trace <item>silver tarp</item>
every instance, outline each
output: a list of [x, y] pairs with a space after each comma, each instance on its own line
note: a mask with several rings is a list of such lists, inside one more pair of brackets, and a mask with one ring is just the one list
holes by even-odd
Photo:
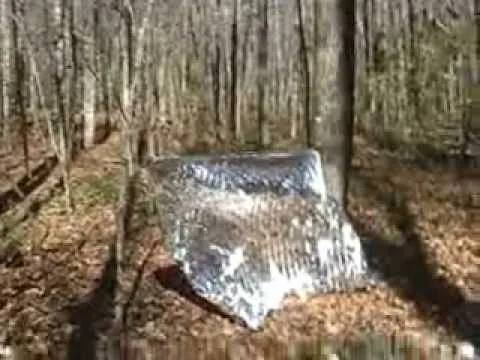
[[156, 159], [146, 169], [164, 232], [167, 247], [198, 294], [245, 321], [248, 326], [255, 329], [261, 326], [269, 312], [279, 308], [285, 296], [293, 293], [303, 297], [309, 294], [358, 288], [373, 283], [377, 277], [368, 268], [359, 238], [340, 205], [327, 196], [324, 171], [320, 156], [313, 149], [291, 153], [278, 153], [230, 155], [226, 156], [166, 157]]

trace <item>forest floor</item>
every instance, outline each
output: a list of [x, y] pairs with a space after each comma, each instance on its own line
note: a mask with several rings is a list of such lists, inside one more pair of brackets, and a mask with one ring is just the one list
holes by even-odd
[[[430, 339], [472, 338], [475, 333], [480, 334], [480, 235], [473, 218], [474, 214], [464, 201], [474, 189], [476, 179], [461, 178], [457, 170], [406, 161], [386, 151], [381, 151], [358, 138], [352, 176], [350, 210], [354, 223], [364, 237], [370, 255], [387, 279], [388, 285], [351, 293], [321, 295], [302, 302], [295, 298], [287, 299], [283, 308], [270, 316], [261, 331], [252, 332], [212, 312], [182, 287], [161, 244], [161, 235], [155, 227], [139, 228], [130, 244], [124, 276], [123, 298], [128, 300], [127, 323], [130, 337], [140, 346], [148, 344], [159, 351], [172, 342], [217, 339], [235, 339], [236, 354], [249, 358], [271, 344], [286, 345], [291, 339], [321, 335], [336, 338], [352, 338], [367, 333], [394, 334], [418, 334]], [[72, 184], [75, 209], [71, 214], [66, 213], [62, 193], [60, 189], [29, 218], [11, 231], [3, 238], [0, 255], [0, 344], [19, 344], [47, 358], [94, 359], [94, 352], [112, 321], [115, 286], [109, 248], [115, 235], [114, 207], [119, 183], [119, 136], [114, 132], [107, 141], [78, 156], [72, 168]], [[9, 165], [0, 157], [0, 169], [11, 173]], [[47, 150], [34, 152], [47, 156]]]

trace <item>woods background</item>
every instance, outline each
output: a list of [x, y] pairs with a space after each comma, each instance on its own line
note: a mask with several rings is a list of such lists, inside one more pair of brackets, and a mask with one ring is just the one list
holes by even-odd
[[[74, 134], [82, 137], [82, 143], [88, 147], [94, 142], [96, 126], [136, 125], [147, 130], [147, 148], [151, 155], [170, 150], [211, 148], [218, 143], [245, 147], [258, 145], [284, 147], [293, 141], [319, 145], [322, 141], [312, 129], [326, 121], [338, 96], [332, 87], [337, 67], [335, 55], [339, 43], [331, 16], [335, 1], [296, 0], [248, 1], [235, 0], [160, 2], [149, 0], [91, 1], [65, 0], [0, 0], [1, 73], [1, 115], [2, 145], [12, 145], [11, 134], [19, 131], [22, 136], [25, 165], [28, 169], [29, 145], [27, 128], [33, 124], [41, 128], [66, 168], [74, 146]], [[401, 1], [363, 0], [357, 2], [356, 127], [369, 136], [388, 143], [436, 143], [445, 128], [453, 141], [464, 134], [471, 119], [467, 105], [472, 99], [469, 90], [478, 77], [473, 1]]]
[[[137, 156], [211, 151], [308, 146], [337, 153], [340, 111], [348, 96], [340, 92], [338, 80], [342, 62], [351, 58], [341, 50], [341, 30], [353, 31], [336, 17], [341, 0], [102, 0], [0, 0], [0, 191], [0, 238], [19, 224], [63, 183], [62, 206], [71, 217], [46, 212], [42, 221], [64, 230], [64, 239], [57, 244], [61, 251], [69, 251], [67, 245], [74, 237], [73, 223], [83, 232], [82, 215], [100, 223], [97, 229], [112, 231], [103, 237], [92, 231], [85, 242], [91, 258], [99, 260], [105, 242], [114, 236], [120, 254], [127, 234], [128, 179], [133, 174]], [[393, 150], [397, 156], [443, 158], [449, 154], [470, 155], [479, 150], [480, 128], [480, 0], [356, 0], [355, 116], [354, 131], [360, 146]], [[399, 200], [400, 188], [408, 182], [412, 205], [422, 204], [421, 234], [438, 264], [454, 273], [468, 269], [473, 274], [479, 274], [468, 252], [455, 241], [463, 238], [453, 231], [464, 230], [463, 204], [445, 206], [456, 197], [446, 190], [453, 188], [452, 179], [442, 179], [443, 170], [437, 171], [432, 181], [417, 169], [377, 166], [378, 160], [370, 165], [378, 171], [364, 187], [390, 199], [394, 209], [379, 206], [375, 196], [369, 192], [353, 206], [368, 225], [379, 231], [383, 225], [369, 217], [373, 211], [382, 219], [395, 211], [408, 220], [394, 224], [403, 235], [410, 215]], [[6, 263], [7, 280], [16, 273], [12, 264], [23, 262], [12, 285], [28, 280], [27, 270], [55, 275], [49, 286], [64, 289], [59, 284], [64, 281], [65, 294], [55, 298], [55, 302], [77, 291], [64, 266], [79, 259], [59, 261], [62, 271], [52, 270], [29, 259], [36, 253], [1, 245], [0, 264]], [[423, 242], [412, 239], [405, 248], [386, 248], [385, 254], [395, 254], [395, 268], [408, 279], [423, 278], [434, 289], [438, 281], [426, 270], [411, 265], [410, 253], [421, 254], [413, 260], [423, 259]], [[99, 147], [85, 152], [117, 129], [121, 133], [126, 175], [119, 187], [118, 177], [107, 177], [106, 169], [96, 169], [119, 158]], [[103, 200], [96, 199], [97, 212], [81, 204], [93, 179], [83, 179], [84, 187], [77, 186], [83, 173], [99, 174], [94, 183]], [[437, 304], [444, 316], [454, 307], [440, 284], [441, 291], [433, 291], [424, 308]], [[458, 185], [479, 208], [478, 177]], [[33, 308], [23, 295], [7, 302], [21, 311]], [[71, 166], [79, 153], [90, 155], [89, 166]], [[476, 229], [467, 229], [469, 243], [477, 244]], [[0, 312], [5, 319], [17, 319], [6, 305]], [[17, 243], [28, 244], [27, 236], [10, 233]], [[38, 228], [24, 221], [25, 228], [31, 230], [37, 244]], [[85, 282], [87, 267], [82, 264], [77, 276]], [[47, 230], [45, 238], [60, 237], [54, 230]], [[111, 203], [119, 199], [118, 213], [113, 214]], [[38, 312], [32, 312], [30, 322], [37, 324]], [[366, 296], [365, 303], [382, 308]], [[74, 200], [81, 211], [73, 212]], [[40, 284], [36, 277], [29, 288]], [[19, 325], [19, 338], [26, 332]], [[374, 312], [372, 323], [380, 323]], [[41, 301], [32, 296], [32, 305]], [[338, 324], [338, 315], [330, 315]]]

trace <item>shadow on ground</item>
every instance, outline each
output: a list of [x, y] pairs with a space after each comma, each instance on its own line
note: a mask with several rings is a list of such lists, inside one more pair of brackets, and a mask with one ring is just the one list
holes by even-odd
[[115, 246], [111, 245], [109, 257], [105, 264], [98, 286], [93, 290], [86, 300], [68, 308], [68, 313], [69, 321], [74, 327], [69, 339], [68, 348], [68, 360], [74, 360], [87, 359], [96, 360], [98, 356], [98, 346], [99, 334], [109, 329], [112, 324], [115, 313], [115, 297], [117, 286], [117, 270]]
[[[129, 312], [137, 294], [143, 278], [147, 264], [150, 260], [159, 242], [153, 242], [141, 261], [134, 261], [133, 252], [138, 248], [137, 243], [131, 241], [132, 249], [125, 249], [124, 262], [135, 265], [129, 269], [125, 266], [123, 271], [134, 275], [130, 283], [125, 282], [123, 289], [119, 284], [120, 275], [118, 271], [117, 256], [115, 242], [111, 241], [108, 257], [104, 265], [102, 273], [97, 285], [86, 298], [86, 299], [66, 308], [69, 323], [74, 327], [68, 342], [67, 359], [72, 360], [86, 360], [130, 358], [130, 352], [136, 350], [129, 347], [128, 332], [128, 322]], [[121, 300], [121, 315], [120, 328], [115, 329], [115, 314], [119, 291], [122, 295]], [[139, 230], [135, 227], [132, 231]]]
[[[388, 243], [380, 232], [369, 230], [358, 221], [353, 221], [360, 234], [369, 240], [366, 250], [372, 258], [377, 259], [376, 267], [384, 276], [388, 284], [399, 291], [400, 295], [415, 302], [418, 308], [425, 318], [432, 318], [440, 325], [450, 329], [459, 337], [473, 343], [476, 347], [480, 347], [480, 339], [474, 337], [480, 333], [480, 302], [466, 299], [463, 293], [445, 279], [437, 276], [434, 269], [428, 264], [426, 251], [419, 236], [415, 230], [415, 218], [407, 206], [407, 194], [398, 189], [395, 193], [370, 177], [356, 171], [355, 177], [362, 187], [369, 189], [369, 195], [375, 198], [377, 202], [386, 205], [392, 225], [403, 234], [404, 243], [400, 245]], [[69, 340], [68, 349], [68, 360], [98, 359], [100, 335], [111, 327], [114, 319], [115, 299], [117, 288], [117, 269], [115, 247], [112, 245], [98, 285], [86, 300], [69, 308], [69, 320], [74, 328]], [[188, 301], [202, 308], [207, 312], [227, 318], [233, 322], [237, 321], [213, 304], [198, 296], [186, 279], [182, 271], [177, 266], [168, 266], [157, 269], [154, 274], [163, 288], [172, 290]], [[144, 263], [139, 268], [123, 312], [127, 313], [141, 279]]]
[[477, 349], [480, 345], [479, 335], [480, 331], [480, 302], [466, 299], [461, 290], [454, 286], [445, 279], [436, 275], [432, 266], [428, 265], [426, 251], [419, 236], [415, 230], [415, 218], [407, 206], [407, 195], [397, 188], [394, 193], [388, 187], [384, 187], [376, 181], [359, 172], [355, 172], [356, 181], [364, 188], [369, 190], [369, 196], [373, 196], [377, 202], [387, 205], [389, 218], [393, 224], [402, 234], [405, 241], [401, 245], [389, 243], [379, 232], [366, 229], [366, 226], [353, 218], [352, 220], [356, 228], [363, 237], [369, 240], [365, 247], [368, 257], [375, 260], [375, 268], [384, 276], [387, 283], [393, 288], [398, 290], [400, 295], [415, 302], [422, 315], [426, 318], [433, 319], [438, 324], [450, 329], [460, 338], [473, 343]]

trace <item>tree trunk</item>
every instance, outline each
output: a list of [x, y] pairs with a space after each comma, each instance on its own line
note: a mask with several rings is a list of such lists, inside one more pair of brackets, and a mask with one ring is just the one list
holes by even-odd
[[476, 32], [476, 42], [475, 46], [476, 56], [476, 78], [478, 82], [480, 78], [480, 0], [474, 0], [474, 13]]
[[351, 162], [353, 155], [354, 112], [355, 72], [355, 63], [356, 59], [355, 48], [355, 24], [356, 4], [355, 0], [338, 0], [340, 9], [340, 26], [342, 30], [342, 45], [341, 43], [342, 52], [340, 58], [339, 72], [340, 82], [340, 89], [343, 94], [343, 101], [340, 120], [341, 126], [341, 138], [340, 142], [343, 149], [341, 159], [339, 162], [341, 177], [341, 188], [340, 195], [342, 198], [345, 209], [348, 205], [348, 196], [347, 198]]
[[476, 33], [475, 45], [474, 49], [475, 53], [472, 66], [473, 82], [472, 88], [470, 92], [474, 96], [470, 95], [470, 110], [463, 127], [464, 135], [464, 143], [463, 152], [465, 157], [469, 147], [480, 147], [480, 95], [479, 97], [480, 89], [480, 0], [474, 0], [474, 14]]
[[409, 51], [409, 59], [408, 76], [410, 100], [413, 110], [413, 119], [419, 119], [420, 114], [419, 113], [419, 94], [420, 90], [419, 88], [417, 70], [418, 66], [417, 51], [417, 46], [415, 24], [415, 6], [413, 0], [407, 0], [408, 10], [408, 25], [410, 37]]
[[119, 104], [122, 112], [122, 147], [125, 164], [123, 171], [123, 183], [120, 190], [119, 200], [116, 217], [117, 225], [117, 236], [112, 247], [116, 264], [117, 278], [117, 292], [115, 296], [115, 319], [111, 330], [113, 337], [117, 340], [120, 347], [119, 359], [124, 359], [125, 329], [126, 315], [125, 308], [124, 257], [129, 234], [128, 225], [131, 218], [130, 211], [133, 199], [133, 183], [139, 160], [142, 155], [139, 150], [143, 150], [143, 136], [139, 137], [139, 123], [136, 117], [137, 102], [139, 98], [136, 93], [139, 87], [137, 81], [142, 78], [139, 70], [143, 57], [145, 33], [150, 15], [153, 0], [148, 0], [143, 19], [137, 29], [131, 0], [119, 0], [120, 11], [122, 16], [121, 33], [122, 38], [121, 59], [122, 85]]
[[9, 88], [10, 78], [10, 34], [9, 30], [10, 28], [7, 21], [7, 0], [0, 0], [0, 75], [0, 92], [1, 110], [0, 117], [3, 139], [8, 145], [9, 141], [10, 104]]
[[275, 21], [275, 29], [274, 31], [276, 39], [275, 44], [276, 49], [275, 53], [274, 76], [274, 109], [275, 119], [283, 121], [286, 115], [283, 112], [284, 108], [284, 104], [282, 102], [283, 96], [284, 98], [282, 83], [282, 69], [286, 68], [285, 64], [283, 64], [282, 55], [282, 34], [281, 29], [282, 25], [281, 23], [282, 15], [281, 17], [282, 8], [279, 0], [274, 0], [274, 7], [276, 12]]
[[214, 113], [217, 136], [220, 137], [223, 131], [223, 123], [221, 117], [221, 51], [221, 47], [220, 22], [219, 24], [221, 9], [221, 0], [216, 0], [216, 6], [214, 20], [215, 18], [214, 32], [215, 30], [215, 40], [214, 38], [215, 47], [214, 60], [212, 66], [213, 93], [214, 107]]
[[12, 22], [13, 38], [14, 45], [16, 84], [15, 83], [16, 103], [18, 109], [16, 118], [20, 120], [21, 127], [20, 131], [22, 139], [23, 157], [25, 170], [28, 177], [30, 177], [30, 166], [28, 136], [28, 124], [25, 94], [26, 86], [26, 62], [24, 49], [19, 27], [20, 26], [19, 22], [24, 20], [24, 13], [25, 9], [23, 0], [12, 0], [11, 6], [12, 8], [12, 12], [15, 18]]
[[238, 140], [240, 139], [241, 135], [241, 131], [240, 124], [238, 120], [237, 105], [238, 101], [237, 97], [238, 85], [238, 77], [237, 73], [238, 67], [238, 10], [239, 0], [233, 0], [232, 24], [231, 31], [231, 44], [230, 67], [231, 80], [230, 81], [230, 129], [233, 136]]
[[131, 104], [132, 106], [131, 87], [133, 80], [133, 43], [134, 39], [133, 28], [133, 10], [130, 1], [126, 0], [121, 3], [122, 22], [120, 28], [121, 35], [120, 39], [121, 45], [120, 61], [121, 71], [121, 103], [122, 111], [124, 114], [128, 114], [132, 111]]
[[355, 0], [335, 0], [332, 9], [333, 13], [331, 27], [329, 34], [329, 53], [331, 57], [328, 61], [330, 65], [325, 76], [327, 81], [323, 83], [322, 89], [325, 95], [323, 100], [328, 104], [327, 110], [323, 111], [322, 120], [325, 125], [323, 130], [319, 125], [315, 130], [315, 139], [321, 139], [321, 147], [325, 156], [325, 161], [327, 168], [327, 187], [329, 192], [338, 202], [347, 206], [348, 177], [353, 150], [354, 93], [355, 73]]
[[106, 24], [107, 22], [105, 9], [96, 2], [94, 9], [94, 38], [95, 48], [99, 48], [99, 59], [98, 68], [100, 72], [101, 92], [101, 97], [105, 114], [105, 132], [106, 136], [112, 131], [112, 88], [111, 72], [113, 46], [111, 41], [108, 41], [101, 33], [106, 30]]
[[320, 74], [321, 45], [321, 37], [320, 33], [321, 29], [320, 24], [322, 18], [321, 9], [321, 5], [318, 1], [314, 1], [313, 8], [313, 54], [312, 75], [311, 106], [311, 118], [307, 130], [310, 134], [307, 134], [307, 140], [312, 147], [316, 144], [312, 137], [315, 127], [315, 125], [319, 119], [317, 117], [321, 101], [320, 90], [321, 83], [319, 78]]
[[[78, 102], [77, 98], [79, 81], [79, 75], [80, 71], [79, 62], [80, 58], [79, 53], [79, 42], [76, 35], [77, 19], [77, 0], [69, 0], [68, 6], [69, 8], [69, 17], [68, 28], [70, 44], [70, 60], [71, 75], [68, 77], [69, 81], [69, 96], [67, 116], [67, 144], [69, 156], [77, 153], [82, 149], [84, 144], [83, 139], [83, 131], [80, 121], [76, 121], [76, 116], [78, 108]], [[75, 141], [78, 134], [82, 140], [79, 141]]]
[[268, 0], [258, 1], [259, 26], [258, 41], [258, 74], [257, 81], [258, 111], [257, 115], [258, 127], [258, 137], [259, 135], [258, 144], [261, 149], [266, 146], [268, 141], [267, 124], [265, 105], [265, 93], [268, 76], [268, 29]]
[[[53, 51], [54, 55], [54, 63], [55, 67], [54, 74], [58, 112], [58, 121], [59, 125], [58, 134], [58, 155], [62, 173], [65, 199], [65, 205], [68, 213], [72, 211], [72, 199], [70, 185], [70, 149], [68, 145], [70, 142], [68, 138], [69, 133], [68, 108], [67, 83], [66, 79], [67, 75], [66, 52], [67, 52], [68, 26], [66, 26], [66, 12], [64, 0], [54, 0], [52, 3], [53, 20], [55, 25], [55, 47]], [[53, 137], [57, 137], [54, 132]]]
[[300, 57], [302, 64], [303, 86], [303, 106], [304, 116], [303, 123], [306, 129], [306, 142], [309, 148], [314, 146], [314, 141], [312, 138], [312, 119], [310, 119], [310, 77], [309, 62], [308, 57], [304, 23], [303, 18], [303, 13], [302, 0], [296, 0], [298, 23], [298, 29], [300, 44]]
[[[88, 149], [94, 145], [95, 139], [96, 122], [95, 115], [96, 84], [95, 77], [91, 69], [96, 69], [95, 52], [95, 37], [94, 35], [92, 43], [84, 43], [84, 51], [85, 55], [84, 58], [86, 63], [83, 69], [83, 112], [84, 134], [84, 147]], [[94, 6], [98, 9], [98, 4]]]
[[370, 76], [371, 64], [372, 64], [371, 37], [371, 28], [370, 24], [371, 20], [371, 6], [368, 6], [375, 0], [362, 0], [362, 17], [363, 33], [364, 43], [363, 43], [365, 50], [365, 70], [367, 78]]

